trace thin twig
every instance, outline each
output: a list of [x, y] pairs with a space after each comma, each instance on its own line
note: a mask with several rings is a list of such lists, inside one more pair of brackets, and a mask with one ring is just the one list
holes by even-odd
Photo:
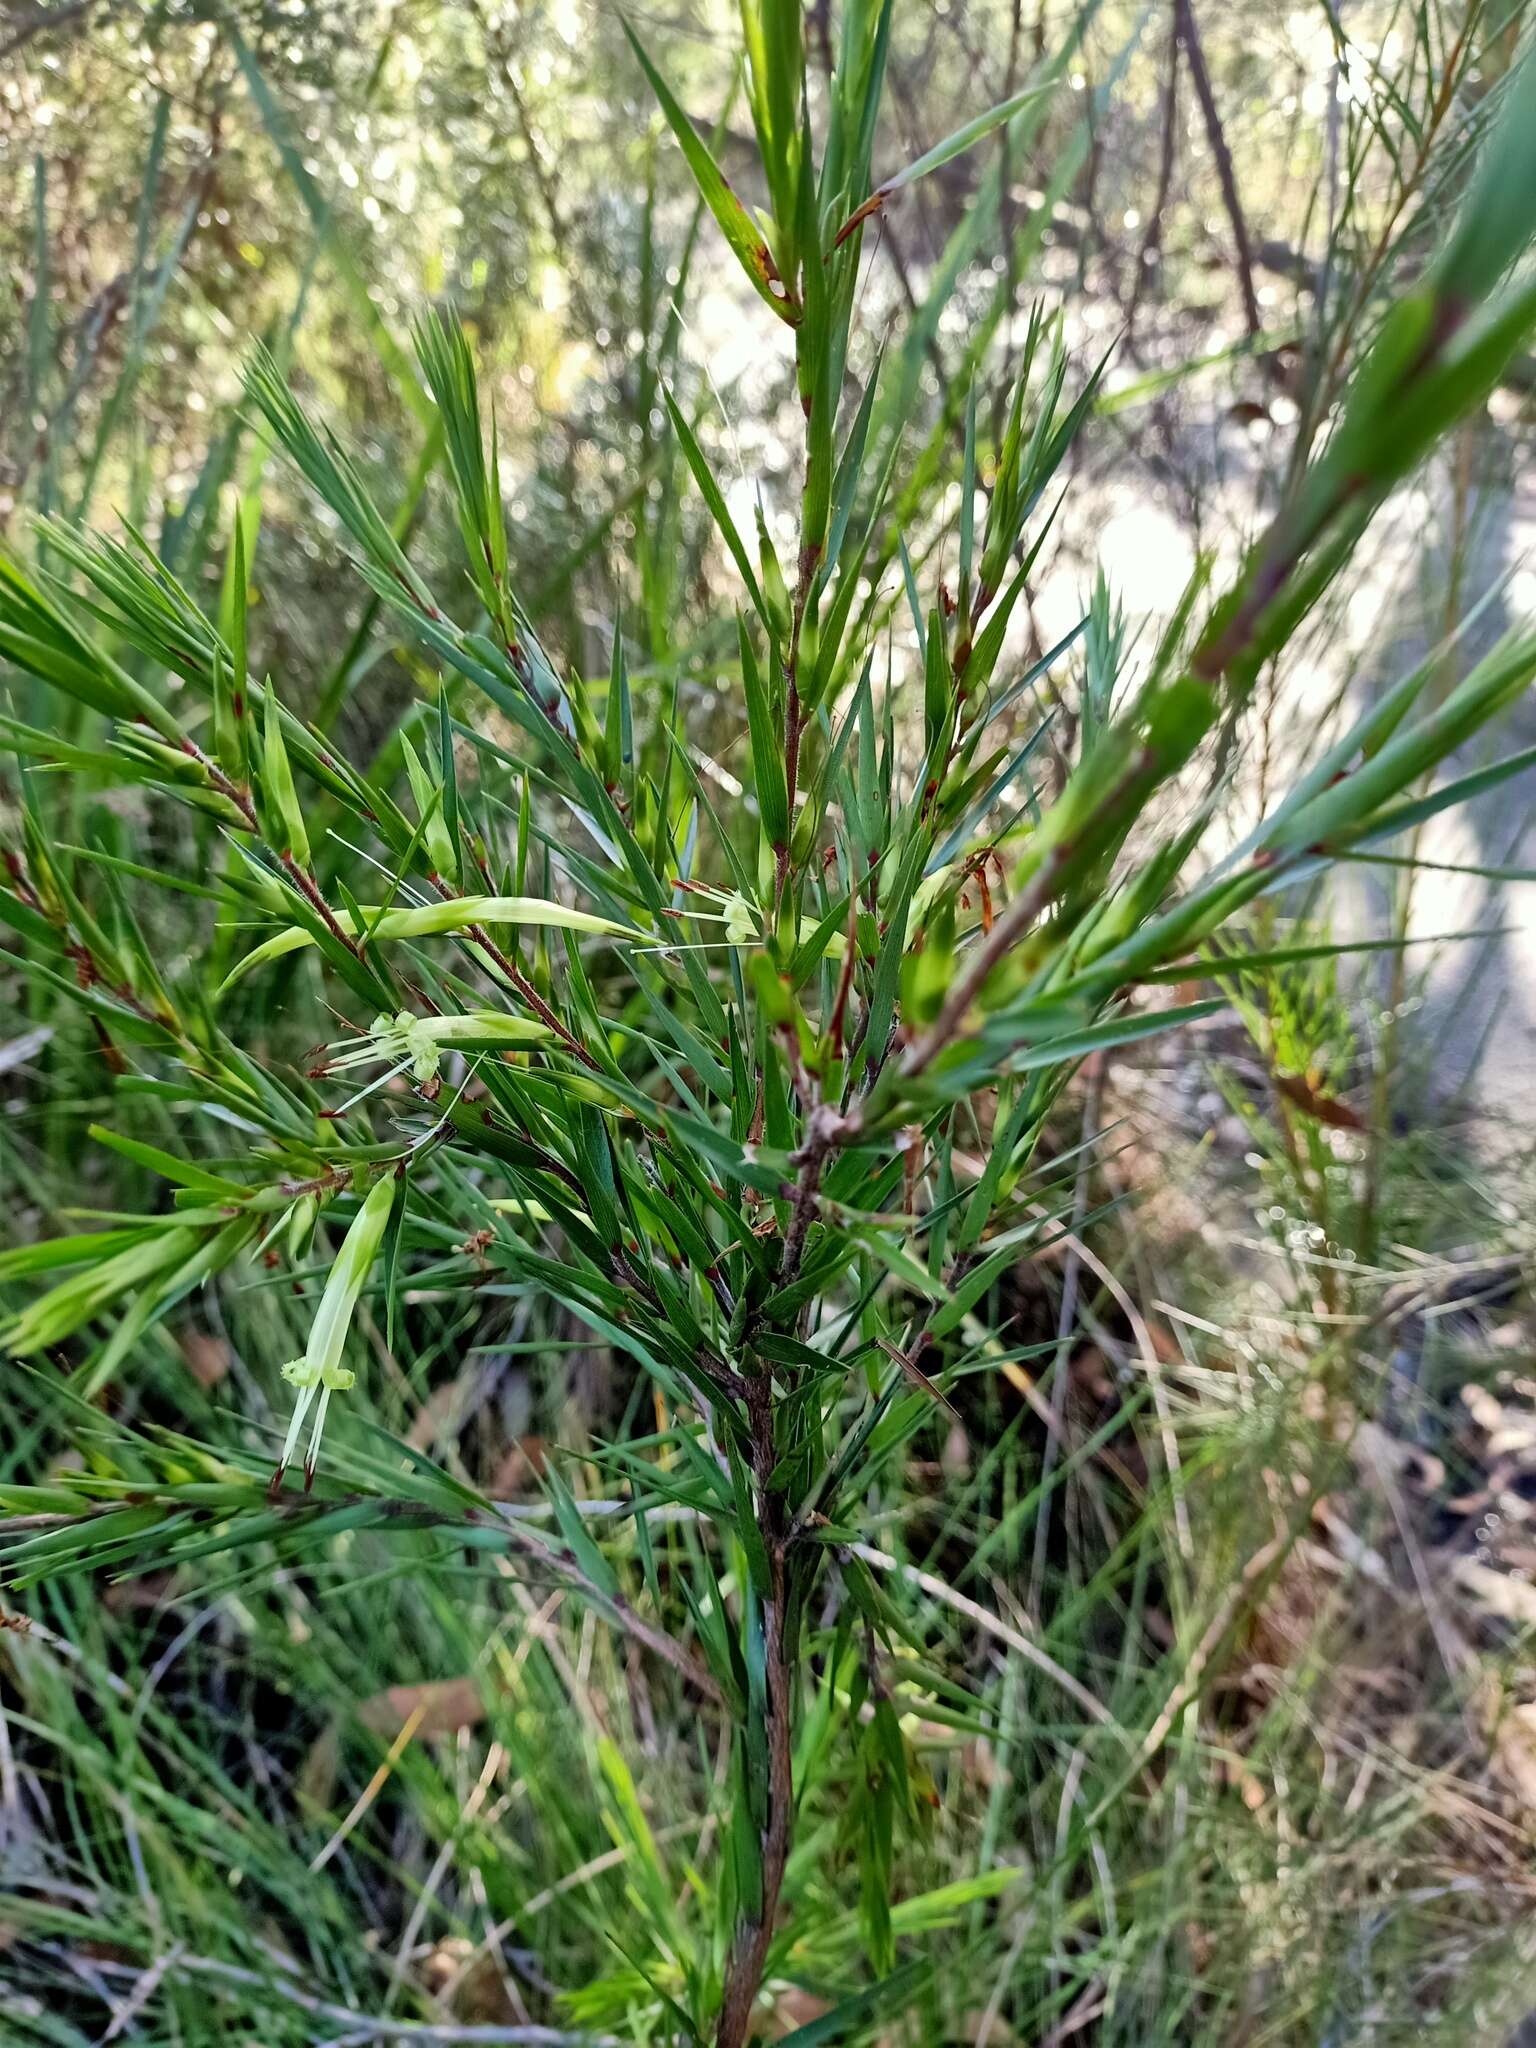
[[1134, 328], [1144, 291], [1161, 250], [1164, 214], [1169, 196], [1176, 153], [1177, 134], [1178, 78], [1181, 45], [1176, 27], [1168, 45], [1168, 73], [1164, 91], [1163, 115], [1157, 185], [1146, 227], [1137, 251], [1130, 298], [1124, 318], [1127, 343], [1133, 346]]
[[1249, 334], [1256, 337], [1262, 330], [1262, 320], [1254, 286], [1252, 246], [1240, 199], [1231, 153], [1224, 133], [1194, 15], [1192, 0], [1173, 0], [1176, 32], [1186, 55], [1217, 170], [1218, 180], [1233, 236], [1239, 285]]
[[20, 20], [0, 46], [0, 61], [6, 60], [35, 36], [65, 25], [90, 12], [97, 0], [62, 0], [62, 4], [48, 8], [40, 8]]

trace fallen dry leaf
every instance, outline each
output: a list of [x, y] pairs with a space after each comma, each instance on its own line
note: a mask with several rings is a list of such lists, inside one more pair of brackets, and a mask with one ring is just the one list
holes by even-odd
[[180, 1342], [185, 1360], [193, 1376], [204, 1389], [213, 1389], [223, 1381], [230, 1370], [231, 1354], [229, 1345], [223, 1338], [206, 1331], [193, 1330], [183, 1333]]
[[527, 1488], [531, 1479], [543, 1473], [547, 1455], [545, 1439], [535, 1434], [514, 1439], [503, 1454], [492, 1477], [489, 1490], [493, 1497], [499, 1499], [515, 1499]]
[[778, 1997], [767, 2020], [766, 2039], [775, 2041], [784, 2039], [801, 2027], [824, 2017], [834, 2009], [829, 2002], [804, 1989], [792, 1986]]
[[358, 1704], [356, 1717], [375, 1734], [391, 1740], [414, 1714], [420, 1713], [415, 1735], [421, 1741], [477, 1726], [485, 1714], [485, 1700], [477, 1681], [463, 1677], [391, 1687]]
[[[477, 1683], [468, 1677], [393, 1686], [358, 1703], [356, 1717], [365, 1727], [385, 1741], [393, 1741], [420, 1710], [411, 1739], [429, 1740], [474, 1727], [485, 1717], [485, 1700]], [[342, 1722], [334, 1719], [312, 1745], [299, 1771], [296, 1788], [301, 1801], [323, 1811], [331, 1806], [339, 1779]]]

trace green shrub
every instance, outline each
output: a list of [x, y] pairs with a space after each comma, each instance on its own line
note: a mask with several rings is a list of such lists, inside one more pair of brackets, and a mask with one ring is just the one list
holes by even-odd
[[[415, 336], [457, 503], [466, 589], [434, 592], [339, 443], [307, 416], [269, 355], [252, 353], [249, 402], [345, 533], [359, 576], [415, 635], [430, 696], [401, 732], [400, 774], [355, 768], [254, 666], [247, 632], [256, 507], [236, 509], [220, 606], [211, 617], [134, 531], [115, 540], [48, 523], [40, 567], [0, 564], [0, 651], [65, 709], [2, 727], [20, 760], [157, 791], [196, 814], [207, 866], [189, 874], [57, 844], [31, 780], [1, 913], [29, 976], [84, 1009], [123, 1098], [217, 1119], [209, 1152], [189, 1159], [104, 1128], [96, 1136], [174, 1186], [170, 1208], [0, 1255], [5, 1282], [42, 1281], [0, 1335], [20, 1359], [67, 1349], [85, 1462], [4, 1492], [10, 1581], [238, 1552], [273, 1570], [364, 1529], [492, 1553], [589, 1604], [730, 1735], [730, 1778], [715, 1855], [679, 1895], [616, 1748], [602, 1763], [632, 1864], [623, 1967], [576, 1999], [577, 2017], [736, 2046], [747, 2038], [766, 1979], [829, 1936], [801, 1915], [814, 1859], [854, 1853], [871, 1986], [848, 1993], [848, 2028], [902, 2005], [895, 1944], [995, 1891], [1008, 1871], [897, 1903], [896, 1860], [930, 1820], [932, 1788], [884, 1674], [891, 1645], [925, 1714], [965, 1725], [970, 1703], [923, 1660], [869, 1557], [861, 1503], [963, 1375], [994, 1365], [971, 1314], [995, 1280], [1066, 1227], [1072, 1203], [1035, 1165], [1044, 1123], [1083, 1058], [1212, 1013], [1225, 979], [1308, 956], [1244, 942], [1246, 907], [1491, 785], [1528, 755], [1429, 790], [1430, 773], [1527, 686], [1536, 639], [1515, 634], [1426, 710], [1426, 667], [1371, 703], [1223, 860], [1200, 856], [1217, 805], [1198, 773], [1360, 540], [1383, 497], [1487, 391], [1536, 321], [1536, 285], [1514, 271], [1536, 223], [1536, 74], [1528, 63], [1497, 91], [1478, 170], [1438, 256], [1379, 319], [1321, 437], [1229, 590], [1210, 600], [1203, 567], [1139, 664], [1100, 600], [1080, 627], [1090, 673], [1069, 774], [1051, 802], [1031, 786], [1046, 660], [1023, 667], [1009, 635], [1103, 365], [1077, 376], [1055, 321], [1033, 318], [993, 437], [972, 387], [955, 413], [961, 507], [943, 584], [902, 545], [904, 457], [874, 370], [849, 393], [863, 238], [906, 185], [1002, 129], [1020, 139], [1041, 116], [1072, 54], [1064, 49], [1019, 93], [882, 183], [871, 165], [891, 8], [849, 0], [825, 92], [808, 84], [798, 5], [744, 4], [748, 93], [768, 209], [747, 209], [638, 43], [634, 49], [726, 244], [760, 303], [765, 343], [792, 350], [806, 433], [798, 543], [781, 561], [764, 523], [744, 534], [674, 392], [658, 387], [674, 441], [740, 578], [731, 679], [747, 741], [748, 795], [722, 815], [700, 771], [677, 696], [638, 686], [621, 624], [606, 676], [560, 667], [519, 598], [496, 455], [465, 334], [451, 314], [426, 313]], [[659, 1389], [661, 1426], [594, 1455], [611, 1501], [582, 1500], [552, 1462], [544, 1517], [519, 1516], [375, 1430], [324, 1429], [347, 1405], [349, 1332], [365, 1303], [395, 1346], [413, 1292], [476, 1289], [485, 1278], [557, 1304]], [[277, 1465], [254, 1426], [240, 1450], [108, 1423], [90, 1408], [150, 1328], [210, 1278], [276, 1255], [297, 1267], [344, 1224], [294, 1384], [293, 1422]], [[262, 976], [316, 976], [342, 1024], [301, 1075], [239, 1021]], [[162, 886], [210, 903], [227, 972], [172, 984], [133, 906]], [[894, 614], [918, 648], [920, 715], [906, 716], [889, 681]], [[839, 1829], [816, 1794], [833, 1755], [847, 1790]], [[1142, 1770], [1173, 1716], [1129, 1740], [1123, 1770]], [[1210, 999], [1166, 1007], [1157, 988], [1201, 980]]]

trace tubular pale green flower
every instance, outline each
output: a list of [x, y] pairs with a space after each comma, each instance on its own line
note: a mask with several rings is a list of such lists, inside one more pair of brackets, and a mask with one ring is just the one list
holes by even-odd
[[410, 1064], [416, 1082], [424, 1086], [435, 1080], [444, 1050], [501, 1050], [525, 1048], [548, 1041], [552, 1033], [542, 1023], [487, 1010], [418, 1017], [403, 1009], [393, 1017], [383, 1013], [375, 1018], [366, 1036], [328, 1059], [328, 1071], [341, 1072], [383, 1061], [396, 1070]]
[[[393, 908], [361, 906], [359, 912], [371, 941], [394, 941], [468, 931], [471, 926], [505, 924], [518, 927], [561, 929], [589, 935], [634, 940], [641, 934], [609, 918], [539, 898], [473, 895]], [[292, 952], [315, 945], [314, 933], [303, 927], [289, 926], [269, 937], [236, 962], [218, 989], [221, 996], [248, 974]], [[344, 908], [334, 913], [338, 927], [349, 934], [359, 929], [353, 912]]]
[[353, 1385], [354, 1374], [339, 1363], [356, 1304], [381, 1247], [394, 1204], [397, 1184], [392, 1172], [376, 1182], [352, 1222], [329, 1275], [304, 1357], [283, 1366], [283, 1376], [298, 1390], [298, 1397], [272, 1485], [278, 1486], [293, 1455], [304, 1418], [319, 1393], [319, 1402], [305, 1462], [305, 1488], [311, 1485], [330, 1395]]

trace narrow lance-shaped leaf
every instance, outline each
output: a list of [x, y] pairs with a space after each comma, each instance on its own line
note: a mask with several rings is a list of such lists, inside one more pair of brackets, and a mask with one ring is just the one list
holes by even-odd
[[262, 794], [267, 812], [269, 827], [280, 849], [288, 853], [302, 867], [308, 868], [310, 861], [310, 848], [302, 810], [298, 798], [281, 726], [276, 699], [269, 681], [265, 694]]
[[774, 853], [788, 846], [789, 824], [787, 783], [779, 733], [773, 717], [766, 682], [756, 658], [744, 618], [738, 620], [738, 637], [753, 768], [764, 841]]
[[663, 385], [662, 395], [684, 456], [746, 586], [757, 614], [771, 630], [773, 622], [749, 554], [728, 509], [722, 492], [692, 430], [668, 389]]
[[878, 186], [839, 228], [833, 246], [839, 246], [869, 217], [881, 209], [895, 194], [974, 146], [1025, 109], [1055, 91], [1055, 79], [1025, 87], [973, 119]]
[[715, 161], [709, 149], [655, 67], [627, 20], [623, 22], [625, 33], [647, 77], [655, 97], [681, 147], [701, 193], [753, 287], [781, 318], [793, 324], [799, 317], [799, 306], [779, 276], [767, 243]]

